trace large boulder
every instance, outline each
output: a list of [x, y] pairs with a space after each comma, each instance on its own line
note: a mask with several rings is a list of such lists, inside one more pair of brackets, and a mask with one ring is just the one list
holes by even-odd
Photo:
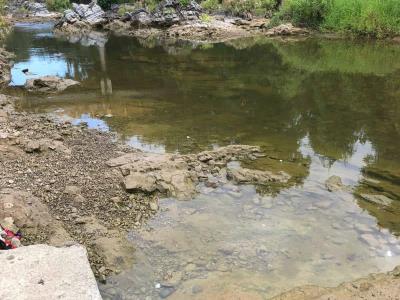
[[89, 4], [80, 4], [72, 3], [72, 9], [64, 10], [64, 15], [60, 22], [55, 27], [61, 27], [65, 24], [74, 24], [79, 21], [87, 24], [91, 26], [97, 25], [105, 22], [106, 21], [105, 17], [105, 13], [100, 6], [95, 3], [94, 1]]
[[44, 3], [40, 3], [36, 2], [27, 1], [23, 3], [23, 6], [31, 15], [36, 16], [46, 16], [50, 15], [50, 13]]
[[25, 299], [69, 299], [92, 300], [100, 300], [102, 299], [88, 261], [86, 249], [82, 246], [78, 245], [62, 248], [57, 248], [45, 245], [34, 245], [32, 246], [22, 247], [14, 250], [0, 251], [0, 264], [4, 270], [7, 270], [7, 275], [0, 280], [0, 299], [4, 300]]
[[49, 93], [55, 93], [63, 91], [72, 86], [79, 85], [79, 82], [69, 79], [62, 78], [55, 76], [46, 76], [32, 79], [28, 79], [25, 84], [25, 88], [30, 92]]
[[187, 5], [183, 5], [177, 0], [162, 0], [158, 5], [154, 12], [152, 13], [144, 9], [138, 9], [132, 12], [126, 13], [122, 19], [124, 21], [131, 21], [134, 27], [152, 26], [159, 27], [168, 27], [186, 21], [198, 20], [201, 12], [201, 7], [198, 3], [193, 0]]

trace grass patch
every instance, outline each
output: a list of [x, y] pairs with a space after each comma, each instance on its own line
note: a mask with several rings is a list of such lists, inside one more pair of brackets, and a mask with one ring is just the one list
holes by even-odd
[[400, 0], [334, 0], [330, 5], [329, 13], [326, 16], [323, 26], [325, 28], [337, 31], [348, 32], [353, 32], [359, 34], [381, 37], [400, 34]]
[[283, 5], [274, 17], [273, 24], [285, 21], [289, 21], [296, 25], [329, 30], [333, 31], [354, 33], [360, 35], [366, 35], [378, 37], [383, 37], [396, 35], [400, 34], [400, 0], [286, 0]]
[[206, 0], [201, 2], [201, 6], [206, 10], [211, 11], [224, 11], [230, 13], [234, 15], [238, 15], [242, 13], [251, 13], [255, 15], [263, 15], [270, 14], [276, 5], [276, 0]]
[[56, 11], [60, 12], [65, 10], [71, 7], [71, 4], [69, 0], [46, 0], [46, 4], [47, 8], [51, 11]]

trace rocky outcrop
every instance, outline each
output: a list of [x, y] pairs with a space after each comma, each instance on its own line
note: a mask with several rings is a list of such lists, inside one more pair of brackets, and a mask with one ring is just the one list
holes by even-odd
[[169, 27], [173, 25], [188, 21], [198, 20], [202, 9], [200, 5], [193, 0], [186, 5], [182, 5], [179, 0], [164, 0], [159, 3], [155, 11], [151, 13], [145, 9], [140, 9], [130, 12], [126, 13], [123, 18], [123, 21], [131, 21], [133, 26], [140, 27], [154, 26], [155, 27]]
[[86, 249], [82, 246], [78, 245], [62, 248], [57, 248], [45, 245], [34, 245], [7, 251], [0, 251], [0, 264], [4, 270], [8, 270], [7, 275], [0, 280], [0, 299], [4, 300], [23, 299], [69, 299], [92, 300], [102, 300], [96, 281], [89, 264]]
[[62, 78], [55, 76], [46, 76], [32, 79], [28, 79], [25, 84], [25, 88], [30, 92], [47, 93], [54, 93], [61, 92], [72, 86], [79, 85], [79, 82], [69, 79]]
[[60, 28], [65, 27], [69, 25], [74, 25], [82, 27], [86, 26], [90, 27], [93, 26], [98, 25], [106, 21], [105, 16], [105, 12], [101, 8], [101, 7], [94, 2], [89, 3], [88, 5], [84, 4], [79, 4], [73, 3], [72, 8], [65, 11], [62, 19], [56, 24], [56, 28]]
[[0, 48], [0, 86], [4, 85], [9, 83], [11, 79], [11, 69], [12, 65], [10, 61], [14, 56], [14, 55], [6, 51], [2, 48]]
[[196, 185], [200, 182], [205, 182], [209, 185], [214, 187], [218, 186], [218, 182], [223, 182], [230, 178], [238, 183], [243, 183], [266, 184], [273, 182], [287, 182], [291, 176], [283, 173], [276, 174], [255, 170], [237, 168], [228, 172], [226, 167], [229, 162], [238, 160], [249, 159], [255, 159], [263, 155], [259, 147], [243, 145], [231, 145], [213, 150], [190, 155], [144, 153], [140, 152], [130, 153], [108, 161], [108, 166], [120, 169], [122, 183], [126, 190], [130, 192], [137, 192], [152, 193], [156, 192], [181, 199], [190, 199], [196, 192]]
[[14, 17], [27, 19], [25, 18], [55, 18], [59, 16], [60, 13], [50, 12], [47, 7], [45, 1], [37, 0], [38, 1], [15, 0], [7, 1], [7, 6], [5, 7], [6, 11]]

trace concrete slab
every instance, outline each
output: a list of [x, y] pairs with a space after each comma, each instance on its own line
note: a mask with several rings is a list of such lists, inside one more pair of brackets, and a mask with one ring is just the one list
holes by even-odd
[[92, 300], [102, 300], [96, 281], [89, 264], [85, 247], [80, 245], [76, 245], [69, 247], [58, 248], [46, 245], [33, 245], [10, 250], [0, 251], [0, 264], [1, 268], [0, 283], [0, 299], [5, 300], [45, 300], [49, 299]]

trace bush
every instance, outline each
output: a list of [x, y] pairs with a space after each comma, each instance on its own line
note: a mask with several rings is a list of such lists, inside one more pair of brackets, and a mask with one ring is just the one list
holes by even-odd
[[390, 35], [400, 34], [400, 0], [334, 0], [332, 3], [324, 23], [325, 28], [338, 31], [348, 31], [360, 34], [382, 37]]
[[202, 2], [201, 1], [201, 6], [206, 10], [219, 10], [221, 7], [221, 2], [220, 4], [219, 0], [206, 0]]
[[277, 0], [206, 0], [201, 3], [202, 7], [207, 10], [222, 10], [236, 15], [242, 13], [251, 12], [249, 13], [257, 14], [261, 15], [271, 11], [275, 8]]
[[277, 16], [280, 20], [289, 21], [298, 26], [317, 27], [324, 21], [326, 15], [329, 8], [329, 4], [332, 0], [286, 0], [282, 6]]
[[48, 9], [52, 11], [62, 11], [69, 8], [71, 5], [69, 0], [46, 0], [46, 4]]
[[348, 32], [379, 37], [383, 37], [393, 35], [400, 34], [400, 0], [286, 0], [278, 13], [275, 15], [271, 24], [275, 25], [280, 22], [285, 21], [289, 21], [296, 25], [325, 29], [342, 32]]

